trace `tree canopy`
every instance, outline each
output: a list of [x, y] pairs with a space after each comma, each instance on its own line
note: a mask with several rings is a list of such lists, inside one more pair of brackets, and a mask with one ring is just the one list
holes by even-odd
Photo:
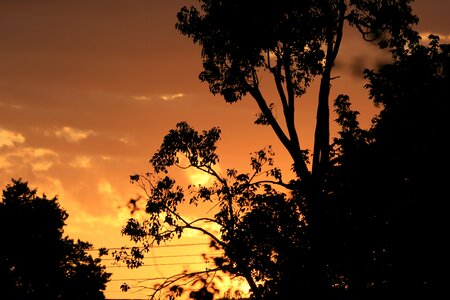
[[[379, 291], [383, 292], [396, 291], [407, 295], [427, 291], [429, 297], [431, 293], [444, 290], [449, 277], [438, 270], [446, 265], [448, 249], [442, 238], [448, 234], [448, 219], [445, 215], [444, 200], [446, 175], [442, 172], [450, 166], [450, 162], [445, 152], [445, 139], [448, 129], [445, 112], [449, 109], [449, 82], [450, 45], [440, 44], [438, 36], [431, 35], [429, 45], [414, 44], [407, 55], [400, 56], [391, 64], [383, 66], [377, 71], [366, 71], [367, 85], [372, 101], [381, 107], [380, 113], [374, 118], [372, 128], [367, 131], [359, 130], [354, 113], [341, 103], [340, 122], [343, 126], [340, 139], [335, 140], [339, 153], [334, 175], [338, 175], [337, 183], [342, 186], [335, 198], [346, 213], [336, 215], [330, 221], [335, 228], [338, 223], [346, 226], [331, 233], [343, 246], [340, 260], [349, 262], [347, 271], [355, 289], [371, 288], [368, 292]], [[339, 217], [346, 222], [338, 222]], [[337, 235], [339, 231], [344, 235]]]
[[[130, 266], [140, 266], [144, 251], [149, 251], [154, 243], [164, 242], [183, 235], [188, 229], [204, 233], [211, 238], [211, 246], [225, 251], [226, 256], [213, 258], [217, 266], [204, 272], [207, 275], [218, 271], [222, 271], [244, 277], [255, 292], [258, 292], [257, 281], [270, 281], [284, 275], [276, 268], [277, 261], [282, 261], [286, 251], [299, 250], [307, 245], [297, 244], [291, 247], [288, 240], [279, 245], [278, 240], [271, 240], [271, 235], [261, 233], [276, 233], [281, 229], [284, 236], [296, 240], [297, 236], [302, 234], [300, 228], [304, 225], [295, 202], [287, 201], [286, 194], [277, 191], [272, 185], [288, 187], [289, 183], [283, 182], [280, 170], [273, 166], [273, 151], [269, 148], [255, 152], [250, 161], [252, 173], [240, 173], [234, 169], [227, 169], [225, 174], [219, 174], [215, 168], [217, 163], [216, 144], [220, 136], [220, 131], [217, 127], [200, 133], [184, 122], [180, 123], [166, 135], [160, 148], [153, 156], [150, 161], [153, 171], [146, 174], [137, 174], [130, 176], [131, 181], [143, 188], [148, 197], [145, 209], [149, 216], [148, 220], [141, 222], [131, 218], [123, 229], [123, 233], [129, 236], [135, 241], [143, 243], [144, 247], [140, 249], [134, 248], [133, 255], [135, 259], [130, 261]], [[186, 188], [177, 185], [176, 180], [168, 175], [170, 168], [176, 166], [187, 168], [194, 168], [213, 176], [214, 182], [211, 186], [191, 185]], [[177, 209], [184, 203], [195, 205], [212, 203], [216, 207], [214, 216], [200, 217], [194, 220], [183, 217]], [[205, 229], [205, 224], [219, 229], [217, 233]], [[185, 157], [188, 163], [184, 166], [180, 166], [180, 156]], [[117, 257], [126, 257], [126, 253], [119, 253]], [[285, 219], [283, 215], [289, 215], [292, 219]], [[159, 292], [160, 286], [154, 292]], [[283, 249], [286, 245], [290, 249]]]
[[[295, 120], [296, 101], [303, 95], [313, 79], [318, 76], [320, 80], [312, 171], [314, 176], [320, 179], [328, 166], [329, 150], [329, 99], [332, 70], [339, 52], [345, 23], [358, 29], [365, 40], [377, 42], [381, 48], [389, 48], [395, 55], [402, 54], [407, 44], [418, 40], [418, 34], [410, 27], [417, 22], [417, 17], [412, 14], [409, 0], [382, 1], [372, 0], [349, 1], [345, 0], [318, 0], [297, 1], [285, 0], [262, 4], [259, 0], [241, 1], [236, 0], [222, 1], [200, 0], [200, 8], [184, 6], [178, 14], [177, 29], [202, 47], [203, 69], [199, 76], [202, 81], [207, 82], [212, 93], [223, 95], [226, 101], [235, 102], [247, 94], [251, 95], [260, 108], [260, 116], [256, 123], [270, 125], [279, 139], [291, 155], [294, 168], [300, 179], [306, 181], [311, 176], [304, 158], [309, 151], [301, 146]], [[284, 113], [283, 120], [277, 119], [271, 111], [275, 103], [269, 102], [264, 96], [260, 86], [260, 78], [265, 71], [273, 78], [273, 86], [279, 94], [279, 105]]]
[[36, 189], [30, 189], [27, 182], [13, 179], [12, 184], [8, 184], [3, 191], [2, 201], [0, 203], [0, 236], [2, 243], [0, 250], [0, 290], [2, 294], [2, 298], [14, 300], [39, 299], [89, 299], [96, 300], [105, 299], [103, 292], [111, 274], [106, 272], [99, 258], [94, 258], [86, 252], [93, 247], [89, 242], [75, 241], [64, 235], [65, 222], [68, 217], [67, 212], [60, 207], [56, 197], [47, 199], [46, 195], [38, 196]]

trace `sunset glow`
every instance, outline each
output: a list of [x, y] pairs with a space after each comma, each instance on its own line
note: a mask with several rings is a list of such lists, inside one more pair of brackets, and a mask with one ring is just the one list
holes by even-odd
[[[92, 243], [95, 250], [104, 247], [111, 251], [135, 245], [120, 232], [130, 217], [145, 217], [145, 192], [130, 181], [130, 175], [151, 172], [149, 160], [163, 141], [163, 137], [181, 121], [186, 121], [199, 131], [218, 126], [223, 131], [218, 145], [219, 163], [215, 168], [222, 177], [227, 168], [235, 168], [246, 173], [250, 168], [249, 155], [271, 144], [275, 153], [275, 164], [288, 174], [292, 173], [290, 156], [269, 127], [253, 125], [259, 108], [248, 97], [235, 104], [226, 103], [220, 96], [213, 96], [198, 77], [202, 67], [200, 48], [175, 30], [176, 14], [182, 6], [198, 5], [194, 0], [151, 1], [145, 0], [89, 0], [67, 1], [48, 0], [32, 1], [1, 0], [0, 6], [0, 184], [4, 187], [14, 178], [20, 178], [50, 197], [57, 196], [61, 205], [69, 215], [65, 233], [71, 237]], [[212, 267], [213, 262], [204, 259], [201, 254], [216, 253], [209, 246], [210, 239], [199, 232], [192, 232], [182, 239], [156, 246], [145, 256], [144, 267], [132, 270], [115, 262], [110, 255], [104, 262], [112, 276], [105, 293], [107, 299], [145, 299], [150, 292], [142, 286], [150, 286], [185, 269], [202, 270]], [[361, 76], [363, 68], [373, 67], [386, 60], [386, 55], [375, 46], [357, 39], [358, 32], [348, 30], [337, 62], [331, 98], [344, 93], [350, 96], [361, 115], [362, 127], [369, 127], [376, 109], [370, 101]], [[416, 0], [413, 7], [420, 20], [418, 30], [424, 40], [430, 33], [440, 34], [442, 43], [450, 43], [450, 1], [436, 0]], [[305, 148], [311, 148], [314, 129], [309, 123], [314, 121], [318, 88], [314, 81], [311, 88], [301, 101], [296, 111], [296, 116], [306, 142]], [[211, 186], [215, 177], [195, 169], [177, 171], [177, 184]], [[183, 212], [190, 219], [214, 212], [214, 202], [197, 207], [183, 205]], [[249, 291], [245, 281], [232, 280], [225, 276], [221, 284], [223, 289]], [[136, 199], [140, 209], [132, 215], [128, 206], [130, 199]], [[119, 287], [127, 281], [133, 289], [124, 294]], [[333, 135], [338, 130], [332, 124]]]

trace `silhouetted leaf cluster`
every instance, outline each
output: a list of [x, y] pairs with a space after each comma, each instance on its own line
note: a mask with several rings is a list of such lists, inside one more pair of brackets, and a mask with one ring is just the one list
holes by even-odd
[[448, 247], [445, 242], [449, 226], [448, 219], [444, 212], [446, 204], [443, 197], [448, 176], [443, 173], [450, 166], [445, 144], [445, 138], [449, 127], [446, 123], [446, 113], [450, 107], [449, 98], [449, 82], [450, 53], [448, 45], [440, 45], [438, 37], [430, 36], [430, 46], [415, 44], [409, 48], [409, 53], [398, 57], [394, 63], [383, 66], [377, 71], [366, 71], [370, 95], [375, 104], [381, 106], [381, 112], [374, 118], [372, 128], [367, 131], [359, 129], [356, 119], [356, 112], [351, 111], [346, 97], [339, 97], [336, 102], [339, 122], [343, 129], [335, 143], [337, 147], [336, 166], [331, 173], [329, 206], [331, 208], [324, 235], [325, 244], [334, 249], [328, 254], [339, 268], [349, 292], [360, 297], [368, 297], [375, 294], [384, 296], [401, 295], [405, 297], [425, 292], [429, 298], [444, 290], [450, 277], [439, 270], [448, 266]]
[[[73, 240], [63, 236], [65, 223], [69, 215], [59, 205], [56, 197], [50, 199], [45, 196], [39, 197], [36, 190], [31, 190], [26, 181], [12, 179], [12, 184], [8, 184], [3, 191], [3, 196], [0, 205], [0, 236], [2, 243], [0, 250], [0, 282], [1, 298], [10, 300], [43, 299], [105, 299], [103, 293], [111, 274], [106, 272], [99, 258], [94, 258], [85, 251], [93, 248], [91, 244], [86, 242]], [[98, 255], [106, 254], [103, 248]]]

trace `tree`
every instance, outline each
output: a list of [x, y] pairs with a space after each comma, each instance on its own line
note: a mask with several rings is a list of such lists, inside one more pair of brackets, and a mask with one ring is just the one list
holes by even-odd
[[[332, 79], [332, 71], [342, 42], [345, 23], [356, 28], [365, 40], [378, 43], [381, 48], [388, 48], [395, 57], [403, 54], [408, 44], [416, 42], [420, 37], [412, 28], [418, 18], [411, 13], [410, 0], [382, 1], [369, 0], [349, 1], [344, 0], [278, 1], [263, 5], [258, 1], [220, 1], [200, 0], [200, 9], [184, 7], [178, 14], [177, 29], [202, 47], [203, 69], [199, 76], [200, 80], [207, 82], [212, 93], [222, 95], [227, 102], [236, 102], [248, 94], [255, 100], [260, 110], [259, 116], [255, 123], [269, 125], [292, 158], [294, 170], [299, 182], [293, 187], [298, 191], [296, 198], [309, 225], [307, 229], [311, 252], [310, 259], [315, 265], [310, 271], [309, 277], [314, 277], [315, 287], [311, 285], [311, 290], [324, 290], [329, 284], [328, 267], [323, 258], [325, 249], [321, 240], [322, 220], [327, 212], [324, 206], [325, 179], [329, 171], [330, 143], [329, 98]], [[302, 148], [295, 120], [295, 103], [304, 95], [312, 80], [320, 80], [311, 171], [308, 167], [309, 149]], [[279, 121], [272, 112], [274, 105], [264, 97], [259, 79], [264, 76], [273, 78], [273, 88], [278, 92], [279, 102], [283, 115]]]
[[[222, 95], [227, 102], [235, 102], [250, 94], [261, 110], [255, 124], [269, 125], [291, 156], [297, 180], [284, 183], [280, 169], [273, 167], [267, 151], [258, 152], [251, 160], [252, 173], [241, 173], [229, 168], [224, 176], [213, 170], [218, 160], [215, 145], [220, 133], [217, 127], [201, 134], [182, 122], [164, 138], [164, 142], [150, 161], [153, 170], [144, 175], [134, 175], [130, 178], [147, 191], [146, 211], [150, 218], [143, 222], [131, 219], [122, 232], [145, 245], [143, 249], [133, 249], [138, 266], [142, 251], [149, 251], [153, 243], [163, 242], [182, 235], [185, 230], [197, 230], [209, 236], [213, 246], [224, 250], [224, 256], [216, 259], [216, 269], [246, 278], [256, 299], [282, 299], [299, 292], [306, 298], [318, 297], [347, 289], [348, 266], [326, 246], [335, 245], [345, 249], [340, 240], [328, 239], [333, 228], [331, 220], [349, 212], [348, 207], [334, 204], [328, 192], [343, 194], [337, 181], [329, 181], [336, 175], [330, 157], [336, 153], [330, 146], [329, 117], [329, 99], [333, 67], [340, 49], [345, 23], [358, 29], [363, 39], [377, 43], [382, 48], [388, 48], [395, 58], [404, 55], [410, 45], [418, 42], [418, 34], [411, 29], [418, 19], [412, 14], [409, 0], [386, 1], [364, 0], [356, 1], [334, 0], [280, 1], [262, 4], [258, 1], [222, 1], [200, 0], [200, 8], [182, 8], [178, 15], [177, 29], [202, 47], [203, 70], [198, 78], [208, 83], [211, 93]], [[301, 146], [295, 118], [295, 103], [302, 97], [313, 80], [318, 78], [320, 82], [312, 165], [309, 170], [309, 151]], [[212, 187], [194, 186], [188, 193], [166, 174], [172, 166], [198, 169], [212, 176], [216, 181]], [[197, 204], [211, 201], [219, 206], [219, 212], [213, 216], [191, 220], [184, 219], [176, 209], [183, 203]], [[272, 112], [275, 104], [269, 103], [263, 94], [259, 79], [268, 75], [273, 79], [273, 87], [278, 93], [283, 115], [280, 121]], [[216, 224], [220, 229], [219, 236], [205, 229], [204, 222]], [[179, 155], [186, 156], [189, 165], [180, 165]], [[341, 96], [337, 102], [344, 106], [349, 97]], [[278, 187], [286, 188], [291, 195], [284, 194]], [[164, 284], [175, 284], [171, 281]]]
[[59, 205], [56, 197], [48, 199], [45, 194], [41, 197], [37, 195], [37, 190], [28, 188], [28, 183], [21, 180], [12, 179], [12, 184], [8, 184], [3, 191], [3, 196], [0, 205], [0, 236], [2, 240], [2, 246], [0, 250], [0, 282], [2, 297], [13, 300], [18, 299], [105, 299], [103, 292], [111, 274], [105, 271], [105, 267], [100, 265], [100, 258], [94, 258], [85, 251], [93, 248], [91, 244], [78, 240], [77, 242], [65, 236], [63, 228], [68, 215]]
[[[286, 188], [290, 183], [283, 182], [280, 170], [273, 166], [273, 153], [270, 148], [257, 151], [251, 159], [252, 173], [240, 173], [234, 169], [227, 169], [225, 176], [220, 174], [214, 169], [218, 159], [216, 152], [216, 144], [220, 137], [220, 128], [214, 128], [200, 133], [183, 121], [166, 135], [160, 148], [153, 156], [150, 161], [153, 171], [142, 175], [136, 174], [131, 176], [131, 181], [138, 184], [146, 193], [148, 198], [145, 209], [149, 216], [148, 220], [141, 222], [131, 218], [123, 229], [123, 234], [130, 236], [132, 240], [143, 243], [143, 248], [133, 248], [131, 253], [134, 259], [129, 260], [126, 252], [117, 253], [118, 258], [128, 260], [130, 266], [135, 267], [141, 265], [143, 253], [150, 250], [153, 244], [168, 241], [175, 237], [181, 237], [186, 230], [198, 231], [210, 237], [212, 247], [223, 250], [226, 255], [214, 258], [216, 267], [201, 273], [207, 276], [220, 271], [245, 278], [257, 298], [261, 298], [264, 294], [273, 292], [268, 287], [270, 282], [280, 282], [281, 272], [275, 267], [288, 257], [287, 251], [295, 252], [306, 246], [298, 243], [291, 245], [289, 241], [272, 240], [267, 234], [269, 230], [277, 235], [280, 229], [283, 235], [293, 240], [301, 233], [300, 227], [304, 225], [295, 202], [286, 200], [286, 195], [277, 191], [271, 186], [276, 185]], [[215, 180], [211, 186], [191, 185], [186, 190], [176, 184], [175, 180], [167, 175], [171, 167], [194, 168], [210, 175]], [[215, 215], [200, 217], [194, 220], [185, 219], [179, 212], [178, 207], [184, 203], [195, 205], [202, 203], [211, 203], [217, 207]], [[156, 288], [152, 296], [156, 296], [161, 289], [198, 274], [185, 273], [175, 276]], [[265, 281], [267, 285], [267, 292], [257, 286], [259, 281]], [[204, 228], [208, 224], [218, 228], [217, 234]], [[183, 156], [187, 162], [185, 166], [179, 164]], [[282, 217], [286, 214], [290, 215], [293, 221]]]
[[363, 298], [378, 293], [386, 297], [395, 293], [404, 297], [425, 293], [428, 298], [445, 290], [450, 276], [439, 271], [448, 268], [448, 249], [442, 237], [448, 236], [448, 219], [445, 213], [445, 202], [442, 197], [445, 193], [445, 183], [448, 177], [442, 172], [450, 167], [450, 162], [446, 154], [445, 139], [448, 129], [445, 112], [449, 110], [449, 82], [450, 45], [439, 45], [439, 37], [430, 35], [430, 45], [412, 44], [406, 54], [397, 57], [393, 63], [383, 66], [377, 71], [366, 71], [370, 95], [375, 104], [381, 106], [381, 111], [374, 119], [372, 128], [366, 132], [360, 129], [356, 120], [356, 114], [350, 110], [347, 99], [343, 98], [337, 104], [340, 124], [343, 128], [340, 138], [335, 140], [338, 152], [334, 174], [329, 180], [341, 186], [332, 197], [334, 202], [340, 203], [340, 214], [335, 210], [335, 215], [329, 221], [335, 228], [326, 235], [329, 243], [334, 245], [334, 254], [340, 265], [352, 292]]

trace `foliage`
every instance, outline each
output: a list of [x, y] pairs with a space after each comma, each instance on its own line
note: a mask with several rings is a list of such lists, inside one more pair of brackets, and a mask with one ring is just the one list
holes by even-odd
[[[202, 47], [203, 70], [199, 75], [200, 80], [207, 82], [212, 93], [222, 95], [227, 102], [236, 102], [248, 94], [256, 101], [260, 110], [256, 123], [271, 126], [280, 141], [290, 154], [298, 181], [291, 186], [294, 191], [292, 202], [296, 204], [308, 226], [302, 229], [301, 241], [310, 253], [302, 253], [306, 262], [298, 273], [309, 273], [306, 280], [302, 289], [309, 287], [312, 295], [316, 291], [324, 291], [337, 276], [326, 261], [328, 250], [321, 236], [328, 224], [326, 220], [333, 214], [327, 202], [328, 174], [332, 173], [330, 159], [329, 100], [333, 68], [340, 49], [345, 25], [356, 28], [365, 40], [377, 43], [380, 47], [389, 49], [395, 58], [406, 53], [409, 45], [416, 43], [420, 37], [411, 27], [419, 21], [412, 13], [409, 0], [383, 1], [370, 0], [296, 1], [288, 0], [262, 4], [256, 1], [221, 1], [199, 0], [200, 8], [184, 7], [178, 14], [177, 29]], [[313, 80], [320, 79], [312, 162], [311, 170], [308, 165], [308, 149], [302, 148], [295, 120], [295, 105], [307, 90]], [[277, 119], [273, 113], [276, 104], [267, 101], [260, 86], [261, 78], [273, 78], [272, 86], [278, 93], [283, 115]], [[299, 213], [289, 219], [297, 221]]]
[[[146, 191], [148, 198], [146, 209], [150, 219], [140, 222], [131, 218], [122, 232], [145, 245], [143, 251], [149, 251], [152, 244], [181, 237], [186, 230], [198, 230], [211, 238], [211, 246], [223, 250], [223, 256], [215, 258], [216, 268], [208, 271], [221, 271], [246, 278], [255, 299], [285, 299], [300, 293], [303, 298], [362, 299], [379, 296], [407, 295], [426, 290], [433, 291], [444, 286], [446, 277], [438, 277], [437, 266], [445, 260], [446, 249], [442, 237], [448, 235], [441, 199], [445, 182], [439, 170], [448, 166], [443, 144], [446, 131], [444, 113], [448, 111], [448, 45], [440, 45], [437, 37], [432, 36], [430, 46], [420, 45], [418, 34], [411, 28], [418, 20], [412, 13], [409, 0], [379, 1], [372, 0], [296, 1], [282, 1], [264, 4], [254, 1], [220, 1], [200, 0], [200, 8], [183, 8], [178, 15], [177, 29], [202, 47], [203, 69], [199, 79], [208, 83], [212, 93], [222, 95], [227, 102], [235, 102], [250, 94], [260, 108], [256, 124], [270, 125], [291, 156], [297, 179], [290, 182], [283, 182], [281, 170], [274, 167], [270, 149], [260, 151], [251, 159], [252, 173], [241, 173], [229, 168], [224, 177], [213, 168], [219, 162], [215, 152], [220, 133], [218, 127], [200, 134], [185, 123], [181, 123], [165, 137], [163, 144], [150, 161], [154, 170], [144, 175], [133, 174], [130, 178]], [[341, 131], [330, 146], [329, 139], [329, 100], [332, 69], [340, 48], [345, 23], [358, 29], [363, 38], [391, 51], [394, 62], [375, 71], [365, 71], [371, 99], [383, 108], [368, 131], [361, 129], [348, 96], [340, 95], [334, 103]], [[301, 147], [294, 116], [296, 101], [305, 93], [314, 78], [320, 78], [320, 86], [312, 167], [308, 167], [308, 150]], [[194, 185], [185, 189], [176, 185], [175, 180], [167, 175], [172, 166], [197, 169], [212, 176], [215, 181], [211, 186]], [[272, 76], [283, 112], [281, 121], [272, 114], [277, 104], [267, 102], [259, 85], [264, 72]], [[194, 205], [209, 203], [218, 209], [215, 215], [188, 221], [177, 210], [184, 203]], [[190, 163], [185, 167], [180, 164], [180, 154]], [[140, 262], [138, 250], [130, 265]], [[166, 282], [155, 291], [175, 283]], [[210, 230], [211, 224], [218, 228], [217, 232]], [[425, 161], [431, 152], [434, 158]]]
[[[291, 155], [294, 169], [302, 180], [309, 180], [310, 172], [302, 154], [306, 149], [301, 148], [295, 121], [295, 102], [304, 94], [314, 78], [320, 77], [320, 87], [312, 169], [314, 177], [320, 180], [328, 165], [329, 143], [329, 97], [331, 81], [331, 73], [338, 54], [343, 36], [344, 24], [357, 28], [365, 40], [376, 41], [381, 48], [388, 48], [396, 55], [403, 53], [406, 45], [418, 40], [418, 35], [410, 27], [418, 21], [416, 17], [411, 13], [410, 0], [381, 1], [373, 0], [311, 0], [297, 1], [285, 0], [267, 3], [254, 0], [246, 1], [231, 0], [225, 1], [199, 0], [200, 8], [184, 6], [178, 14], [177, 29], [202, 47], [203, 69], [199, 76], [202, 81], [207, 82], [212, 93], [222, 95], [227, 102], [236, 102], [249, 93], [261, 110], [255, 123], [270, 125], [283, 145]], [[276, 119], [272, 111], [275, 104], [267, 101], [259, 85], [265, 72], [273, 79], [273, 87], [278, 93], [283, 115], [283, 120]]]
[[[304, 224], [296, 202], [288, 200], [285, 194], [277, 191], [274, 186], [289, 188], [291, 183], [283, 182], [280, 169], [273, 167], [273, 153], [270, 147], [256, 152], [252, 157], [250, 163], [252, 173], [240, 173], [233, 169], [227, 169], [224, 175], [219, 174], [215, 169], [218, 158], [215, 152], [220, 130], [216, 128], [199, 133], [182, 121], [165, 138], [160, 148], [150, 160], [154, 172], [143, 175], [133, 174], [130, 179], [146, 191], [148, 198], [146, 205], [146, 211], [150, 217], [141, 223], [135, 219], [130, 219], [122, 232], [137, 242], [142, 242], [145, 247], [136, 250], [131, 260], [124, 252], [118, 253], [118, 259], [127, 258], [130, 266], [137, 266], [141, 264], [142, 253], [150, 250], [152, 244], [166, 241], [175, 237], [180, 238], [186, 230], [196, 230], [211, 237], [211, 246], [224, 251], [224, 256], [213, 258], [217, 267], [207, 272], [221, 271], [246, 278], [249, 284], [256, 288], [257, 282], [279, 282], [283, 275], [278, 266], [283, 264], [286, 269], [296, 267], [287, 263], [287, 251], [294, 252], [305, 246], [296, 242]], [[167, 175], [170, 167], [179, 165], [181, 154], [190, 165], [181, 167], [198, 169], [212, 176], [215, 181], [209, 186], [191, 185], [185, 190], [176, 184], [175, 180]], [[185, 219], [178, 211], [178, 207], [184, 203], [195, 205], [210, 203], [216, 212], [212, 217], [200, 217], [194, 220]], [[281, 234], [280, 239], [272, 239], [272, 232], [274, 236]], [[211, 228], [217, 228], [217, 233], [206, 229]], [[286, 214], [292, 218], [285, 218]]]
[[[449, 45], [440, 45], [437, 37], [432, 36], [429, 46], [417, 44], [411, 45], [408, 51], [377, 71], [365, 71], [370, 83], [366, 85], [375, 104], [383, 106], [369, 130], [361, 129], [357, 120], [358, 112], [352, 110], [349, 97], [341, 94], [335, 101], [336, 121], [341, 127], [340, 136], [334, 139], [331, 164], [324, 187], [324, 195], [314, 214], [320, 217], [320, 222], [311, 224], [305, 213], [304, 198], [308, 196], [295, 189], [301, 182], [283, 182], [281, 171], [274, 166], [271, 148], [256, 152], [250, 163], [254, 173], [245, 174], [229, 168], [223, 177], [213, 169], [219, 158], [215, 153], [220, 131], [217, 127], [200, 134], [184, 122], [180, 123], [165, 138], [161, 147], [150, 160], [155, 172], [145, 176], [134, 175], [130, 178], [148, 192], [147, 212], [151, 218], [141, 224], [132, 218], [124, 229], [124, 233], [137, 240], [147, 243], [147, 251], [153, 242], [159, 242], [182, 236], [185, 229], [197, 230], [211, 237], [211, 246], [223, 250], [224, 255], [215, 259], [216, 268], [208, 271], [221, 271], [246, 278], [255, 298], [285, 299], [295, 291], [301, 291], [304, 297], [324, 296], [346, 298], [401, 295], [405, 296], [427, 291], [429, 295], [445, 286], [446, 276], [439, 275], [438, 268], [446, 259], [447, 247], [442, 237], [449, 234], [442, 197], [446, 179], [440, 173], [450, 165], [445, 153], [445, 114], [448, 110], [448, 87]], [[172, 166], [198, 169], [213, 176], [216, 182], [210, 186], [191, 185], [187, 191], [178, 186], [167, 174]], [[206, 217], [187, 221], [176, 210], [183, 203], [193, 204], [210, 203], [219, 209], [213, 218]], [[219, 229], [218, 234], [206, 229], [205, 223], [214, 223]], [[180, 153], [190, 163], [186, 166], [180, 166]], [[295, 191], [289, 196], [279, 191], [279, 187]], [[428, 157], [426, 161], [418, 159]]]
[[110, 273], [105, 272], [105, 267], [100, 265], [100, 258], [94, 258], [86, 252], [93, 246], [86, 242], [73, 240], [63, 236], [65, 223], [69, 215], [59, 205], [56, 197], [48, 199], [45, 194], [40, 198], [37, 194], [37, 190], [29, 188], [27, 182], [13, 179], [12, 184], [8, 184], [3, 191], [3, 196], [0, 205], [0, 235], [3, 245], [0, 250], [0, 278], [2, 295], [7, 299], [100, 299], [104, 299], [103, 291], [110, 277]]
[[[212, 93], [221, 93], [228, 102], [234, 102], [253, 89], [258, 88], [257, 69], [266, 69], [276, 75], [281, 84], [289, 81], [295, 95], [302, 95], [313, 77], [324, 72], [323, 58], [328, 58], [324, 46], [339, 33], [339, 23], [344, 19], [361, 31], [366, 38], [379, 38], [380, 46], [402, 49], [409, 37], [408, 26], [418, 20], [410, 14], [409, 1], [392, 1], [388, 2], [372, 1], [280, 1], [262, 4], [258, 1], [218, 1], [201, 0], [201, 10], [194, 7], [184, 7], [179, 13], [177, 27], [182, 33], [190, 37], [202, 46], [203, 68], [199, 78], [208, 82]], [[390, 34], [381, 37], [383, 33]]]
[[[285, 203], [286, 195], [278, 192], [271, 186], [276, 185], [289, 188], [289, 183], [283, 182], [280, 169], [273, 167], [273, 151], [269, 148], [256, 152], [251, 160], [252, 173], [239, 173], [233, 169], [228, 169], [225, 175], [220, 175], [215, 169], [218, 158], [215, 152], [220, 130], [216, 128], [199, 133], [184, 122], [180, 122], [165, 138], [160, 148], [150, 160], [154, 172], [143, 175], [130, 175], [131, 180], [146, 191], [148, 198], [145, 211], [150, 217], [142, 222], [130, 218], [122, 233], [129, 236], [136, 242], [142, 242], [143, 248], [134, 248], [130, 259], [126, 252], [115, 253], [118, 259], [126, 259], [129, 266], [135, 267], [142, 264], [143, 252], [148, 251], [154, 243], [164, 242], [176, 237], [180, 238], [186, 230], [196, 230], [210, 237], [212, 246], [223, 250], [226, 256], [214, 258], [217, 267], [206, 272], [222, 271], [245, 277], [250, 285], [256, 286], [256, 281], [269, 280], [277, 276], [275, 268], [260, 264], [260, 260], [267, 261], [267, 257], [280, 257], [284, 254], [274, 240], [267, 245], [258, 245], [262, 238], [260, 230], [252, 227], [256, 219], [265, 229], [295, 232], [294, 228], [301, 225], [300, 216], [298, 222], [292, 222], [288, 228], [278, 224], [285, 212], [292, 216], [300, 214], [294, 203]], [[176, 181], [167, 175], [169, 168], [174, 166], [196, 169], [211, 175], [214, 181], [210, 186], [190, 185], [186, 191], [181, 187], [176, 185]], [[203, 217], [193, 220], [186, 219], [178, 211], [178, 207], [185, 202], [194, 205], [210, 202], [219, 211], [212, 217]], [[219, 229], [217, 233], [205, 229], [206, 223]], [[188, 161], [188, 166], [180, 166], [180, 154]], [[255, 281], [252, 274], [258, 274]], [[252, 228], [253, 232], [249, 233], [248, 228]], [[161, 287], [157, 287], [155, 292], [159, 291]], [[173, 284], [172, 277], [169, 281]]]
[[369, 82], [368, 87], [373, 102], [382, 107], [370, 130], [364, 131], [358, 128], [355, 112], [351, 111], [347, 101], [342, 98], [337, 103], [340, 117], [339, 122], [343, 127], [340, 138], [335, 140], [337, 155], [333, 177], [329, 179], [331, 189], [335, 191], [330, 200], [336, 203], [327, 225], [329, 229], [323, 234], [328, 246], [333, 245], [333, 251], [329, 255], [330, 261], [334, 261], [344, 276], [349, 292], [363, 298], [373, 294], [413, 296], [425, 291], [428, 297], [444, 289], [449, 278], [438, 271], [447, 259], [448, 248], [445, 244], [443, 237], [448, 235], [448, 219], [444, 212], [445, 205], [442, 196], [445, 192], [445, 177], [441, 172], [449, 167], [449, 161], [445, 152], [445, 137], [447, 133], [446, 112], [449, 108], [449, 80], [450, 54], [448, 45], [440, 45], [438, 36], [430, 36], [430, 46], [416, 44], [411, 46], [410, 52], [397, 58], [394, 63], [383, 66], [377, 71], [365, 71]]
[[[379, 165], [375, 170], [379, 172], [377, 177], [386, 188], [381, 190], [377, 196], [389, 202], [383, 208], [391, 228], [389, 237], [390, 247], [386, 264], [390, 267], [383, 274], [389, 286], [401, 290], [406, 288], [415, 291], [424, 289], [431, 292], [445, 289], [449, 276], [441, 276], [439, 269], [447, 262], [448, 247], [442, 238], [448, 235], [448, 218], [445, 213], [445, 202], [443, 197], [447, 180], [444, 172], [450, 167], [450, 162], [446, 153], [446, 136], [448, 135], [447, 112], [450, 107], [449, 99], [450, 95], [450, 45], [439, 44], [439, 37], [430, 35], [430, 46], [414, 45], [411, 54], [401, 57], [391, 65], [386, 66], [376, 73], [368, 71], [367, 76], [370, 81], [369, 88], [373, 101], [383, 108], [373, 127], [372, 132], [376, 141], [373, 146], [373, 152], [377, 153]], [[383, 168], [389, 168], [389, 174], [382, 173]]]

